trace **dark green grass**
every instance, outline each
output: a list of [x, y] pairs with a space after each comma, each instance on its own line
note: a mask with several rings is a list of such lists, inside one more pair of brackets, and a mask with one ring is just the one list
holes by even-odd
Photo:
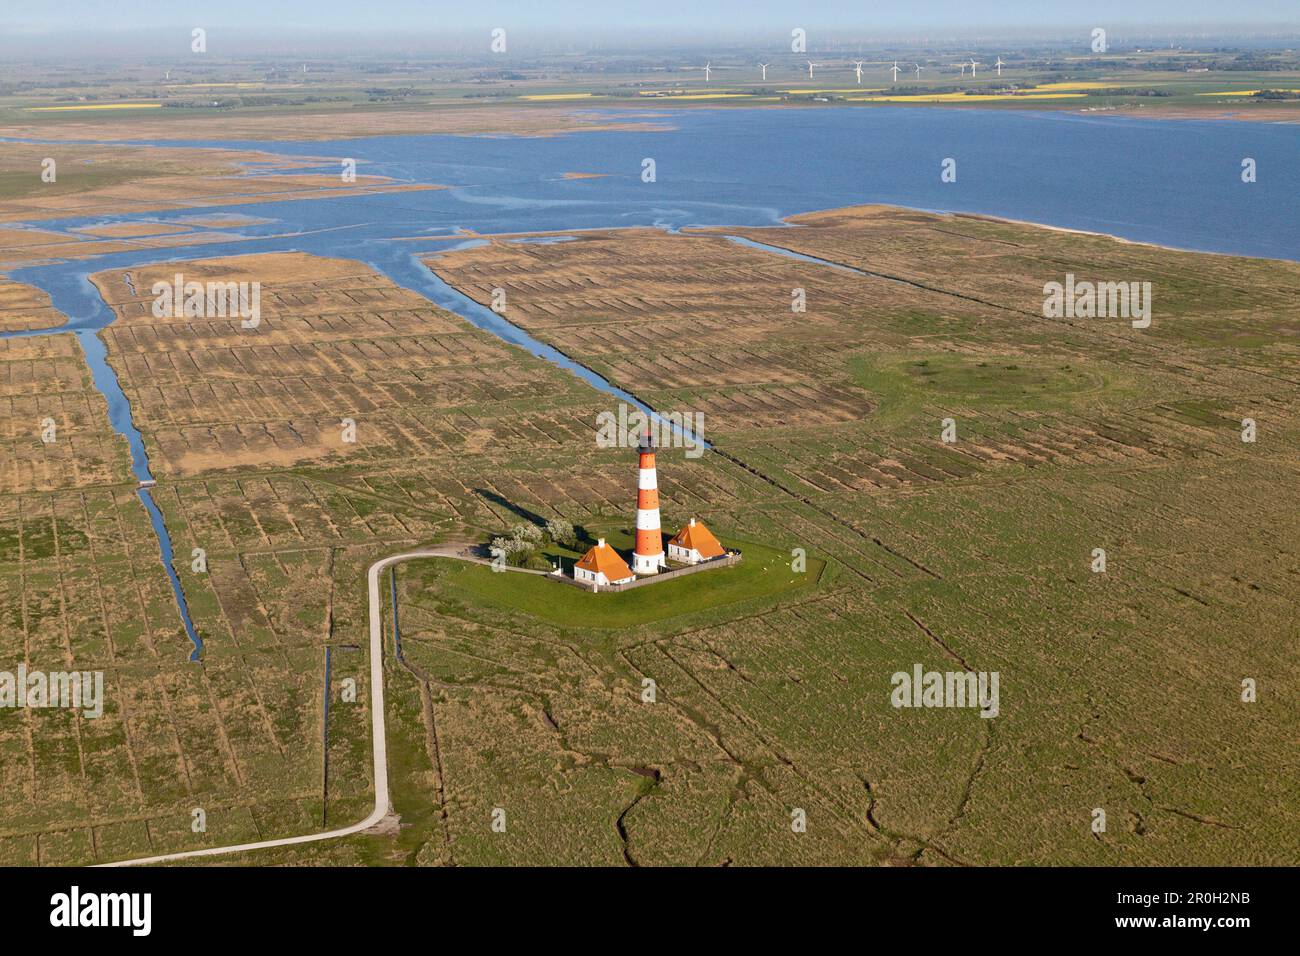
[[1023, 356], [984, 356], [929, 353], [912, 357], [891, 357], [863, 356], [851, 361], [850, 371], [854, 381], [869, 391], [879, 403], [877, 415], [886, 421], [908, 416], [909, 412], [935, 401], [967, 405], [1014, 405], [1017, 409], [1054, 410], [1077, 404], [1086, 396], [1113, 390], [1113, 379], [1098, 371], [1095, 364], [1087, 370], [1063, 361], [1049, 361]]

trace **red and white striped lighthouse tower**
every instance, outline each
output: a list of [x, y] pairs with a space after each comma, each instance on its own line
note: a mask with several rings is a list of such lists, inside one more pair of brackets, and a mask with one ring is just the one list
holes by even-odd
[[662, 541], [654, 445], [650, 430], [648, 425], [639, 445], [639, 461], [636, 527], [636, 540], [633, 556], [633, 572], [637, 574], [654, 574], [667, 565]]

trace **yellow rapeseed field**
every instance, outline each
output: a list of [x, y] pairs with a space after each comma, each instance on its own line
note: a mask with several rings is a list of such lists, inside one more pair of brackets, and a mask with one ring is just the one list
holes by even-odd
[[1087, 93], [1062, 93], [988, 94], [945, 93], [941, 94], [916, 95], [851, 97], [850, 101], [861, 102], [943, 103], [970, 102], [1041, 100], [1051, 100], [1082, 97], [1086, 97]]
[[522, 96], [522, 99], [533, 101], [567, 100], [589, 98], [594, 96], [595, 94], [588, 92], [582, 92], [578, 93], [535, 94]]
[[144, 109], [162, 108], [162, 103], [114, 103], [110, 104], [83, 104], [63, 106], [43, 107], [26, 108], [28, 112], [47, 112], [93, 110]]

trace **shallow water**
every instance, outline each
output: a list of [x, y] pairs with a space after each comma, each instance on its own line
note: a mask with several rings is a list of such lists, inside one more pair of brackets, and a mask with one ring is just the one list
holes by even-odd
[[[153, 481], [141, 434], [135, 427], [131, 417], [131, 409], [114, 371], [107, 361], [107, 350], [103, 341], [92, 331], [80, 331], [77, 336], [91, 370], [95, 386], [107, 400], [110, 423], [114, 430], [126, 438], [131, 453], [133, 474], [140, 483]], [[169, 578], [185, 630], [193, 645], [191, 660], [198, 660], [203, 647], [202, 641], [192, 621], [181, 583], [175, 569], [173, 547], [161, 511], [152, 497], [152, 488], [141, 486], [137, 492], [158, 537], [160, 557]]]

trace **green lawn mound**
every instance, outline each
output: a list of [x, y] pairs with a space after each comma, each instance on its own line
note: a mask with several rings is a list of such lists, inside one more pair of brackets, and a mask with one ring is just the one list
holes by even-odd
[[743, 560], [735, 566], [715, 568], [621, 592], [591, 593], [541, 576], [511, 572], [495, 572], [485, 566], [448, 559], [433, 559], [421, 568], [422, 581], [428, 592], [429, 604], [435, 600], [520, 612], [565, 628], [628, 628], [756, 599], [768, 598], [817, 584], [825, 567], [823, 561], [808, 557], [806, 572], [792, 572], [790, 554], [764, 546], [742, 542], [727, 542], [743, 551]]
[[900, 414], [926, 401], [941, 400], [984, 405], [1005, 405], [1044, 410], [1067, 408], [1084, 401], [1091, 401], [1111, 384], [1095, 370], [1086, 370], [1060, 362], [1047, 362], [1027, 357], [983, 357], [956, 355], [929, 355], [889, 359], [860, 357], [853, 360], [850, 369], [855, 381], [872, 392], [880, 403], [879, 414], [885, 416]]

